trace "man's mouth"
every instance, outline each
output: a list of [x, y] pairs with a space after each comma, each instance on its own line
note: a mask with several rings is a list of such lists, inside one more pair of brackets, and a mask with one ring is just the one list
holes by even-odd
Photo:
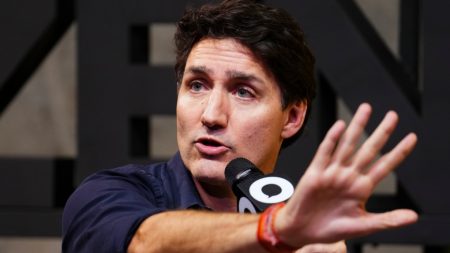
[[222, 146], [222, 144], [214, 140], [208, 139], [203, 139], [199, 141], [201, 142], [200, 143], [204, 144], [203, 145], [216, 147], [221, 146]]
[[199, 139], [195, 141], [195, 146], [200, 153], [204, 155], [211, 156], [215, 156], [223, 154], [229, 150], [229, 147], [228, 147], [219, 141], [216, 140], [211, 138], [199, 138]]

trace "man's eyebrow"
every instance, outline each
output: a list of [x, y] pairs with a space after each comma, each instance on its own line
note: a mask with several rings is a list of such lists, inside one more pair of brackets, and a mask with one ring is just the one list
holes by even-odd
[[213, 72], [213, 71], [205, 66], [189, 66], [191, 67], [187, 68], [185, 72], [187, 73], [198, 74], [209, 74]]
[[[226, 74], [229, 79], [236, 79], [244, 81], [252, 82], [255, 81], [260, 83], [264, 83], [262, 79], [252, 74], [246, 73], [241, 71], [233, 70], [229, 70], [225, 72], [227, 73]], [[187, 73], [194, 74], [202, 74], [211, 75], [214, 71], [211, 69], [207, 67], [202, 65], [203, 66], [191, 66], [187, 68], [185, 72]]]
[[254, 75], [239, 71], [234, 71], [234, 70], [232, 71], [227, 71], [226, 73], [228, 78], [233, 79], [237, 79], [245, 81], [255, 81], [260, 83], [264, 83], [263, 80], [258, 77]]

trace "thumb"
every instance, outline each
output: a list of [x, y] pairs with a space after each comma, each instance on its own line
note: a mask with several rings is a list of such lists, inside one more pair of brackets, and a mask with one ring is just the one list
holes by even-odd
[[373, 214], [368, 217], [369, 221], [368, 224], [373, 230], [372, 232], [380, 231], [382, 230], [404, 226], [414, 223], [418, 220], [418, 215], [415, 211], [407, 209], [399, 209], [391, 211], [377, 214]]

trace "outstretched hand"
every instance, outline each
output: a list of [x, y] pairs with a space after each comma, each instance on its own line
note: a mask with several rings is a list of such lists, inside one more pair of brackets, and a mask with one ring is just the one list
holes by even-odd
[[291, 245], [300, 247], [307, 244], [320, 242], [327, 243], [369, 234], [382, 230], [407, 225], [415, 222], [418, 217], [414, 211], [402, 209], [378, 214], [370, 213], [365, 210], [365, 204], [378, 183], [405, 159], [413, 149], [417, 141], [416, 135], [412, 132], [402, 139], [391, 151], [376, 159], [380, 151], [390, 137], [398, 122], [398, 115], [392, 111], [388, 112], [371, 136], [358, 148], [358, 142], [371, 115], [371, 106], [363, 103], [358, 109], [348, 127], [346, 129], [344, 121], [338, 121], [333, 125], [320, 145], [310, 165], [296, 188], [296, 191], [288, 203], [278, 214], [275, 226], [282, 240]]

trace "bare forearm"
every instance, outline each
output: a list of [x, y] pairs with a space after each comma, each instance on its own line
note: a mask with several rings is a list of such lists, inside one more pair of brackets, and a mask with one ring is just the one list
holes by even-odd
[[258, 215], [245, 215], [233, 213], [217, 213], [198, 211], [171, 211], [155, 215], [145, 220], [137, 230], [128, 248], [128, 252], [132, 253], [151, 252], [259, 252], [265, 252], [258, 242], [256, 235]]

